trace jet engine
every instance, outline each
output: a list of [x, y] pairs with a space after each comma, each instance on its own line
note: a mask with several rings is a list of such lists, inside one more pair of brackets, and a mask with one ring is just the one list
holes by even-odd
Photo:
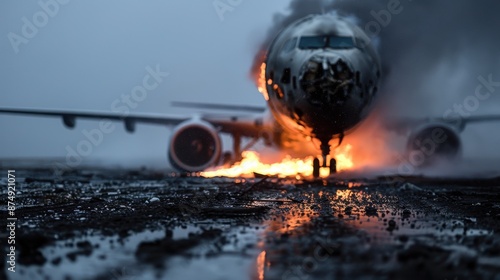
[[436, 124], [427, 124], [416, 129], [410, 134], [407, 146], [407, 153], [408, 159], [414, 166], [427, 166], [432, 164], [439, 160], [451, 161], [461, 154], [461, 142], [458, 130], [452, 126], [445, 124], [434, 123]]
[[222, 147], [220, 136], [215, 128], [207, 122], [195, 119], [183, 122], [176, 127], [173, 132], [170, 141], [168, 151], [168, 156], [171, 163], [176, 169], [189, 172], [201, 171], [216, 165], [220, 159]]

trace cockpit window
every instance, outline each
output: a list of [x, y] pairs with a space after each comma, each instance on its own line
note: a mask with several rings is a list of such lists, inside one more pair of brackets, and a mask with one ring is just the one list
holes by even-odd
[[322, 48], [326, 47], [327, 43], [327, 37], [321, 36], [312, 36], [310, 37], [302, 37], [300, 38], [299, 47], [301, 49], [313, 49]]
[[316, 49], [323, 48], [344, 49], [355, 48], [354, 40], [350, 37], [328, 36], [308, 36], [300, 38], [299, 47], [301, 49]]
[[355, 47], [353, 39], [350, 37], [342, 37], [333, 36], [329, 37], [329, 42], [328, 46], [331, 48], [340, 49], [344, 49], [353, 48]]
[[295, 48], [297, 42], [297, 38], [292, 38], [294, 39], [291, 39], [286, 42], [285, 43], [282, 48], [282, 52], [285, 53], [287, 53], [291, 51]]

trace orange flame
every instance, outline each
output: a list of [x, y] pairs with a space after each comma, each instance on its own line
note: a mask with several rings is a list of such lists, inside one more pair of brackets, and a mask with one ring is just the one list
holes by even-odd
[[265, 258], [266, 260], [266, 251], [263, 251], [258, 255], [257, 260], [257, 266], [258, 280], [264, 280]]
[[[263, 163], [259, 154], [253, 151], [246, 151], [242, 153], [243, 159], [239, 162], [228, 168], [221, 168], [200, 173], [201, 176], [206, 177], [253, 177], [255, 173], [283, 178], [288, 177], [294, 177], [298, 179], [312, 176], [313, 172], [313, 157], [308, 157], [304, 159], [295, 159], [287, 156], [280, 162], [269, 164]], [[354, 166], [350, 152], [352, 147], [352, 146], [348, 144], [343, 147], [336, 150], [334, 156], [337, 161], [337, 169], [338, 171], [350, 169]], [[321, 177], [327, 177], [329, 174], [329, 169], [321, 168], [320, 173]]]
[[[266, 64], [267, 63], [263, 62], [260, 67], [260, 71], [258, 76], [257, 79], [257, 85], [258, 91], [262, 93], [266, 101], [269, 100], [269, 96], [267, 91], [266, 88], [266, 76], [265, 78], [266, 70]], [[272, 83], [271, 79], [270, 81], [269, 80], [270, 84]]]

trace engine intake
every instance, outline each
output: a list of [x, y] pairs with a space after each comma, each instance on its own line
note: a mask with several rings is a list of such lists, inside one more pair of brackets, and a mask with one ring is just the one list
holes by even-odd
[[214, 127], [210, 124], [206, 122], [198, 120], [191, 120], [180, 124], [174, 129], [170, 142], [168, 152], [168, 156], [171, 163], [175, 168], [182, 171], [193, 172], [205, 170], [209, 167], [216, 165], [220, 158], [222, 148], [220, 136]]
[[460, 155], [461, 151], [461, 142], [458, 131], [451, 126], [444, 124], [430, 124], [419, 128], [410, 134], [409, 140], [407, 146], [408, 160], [417, 167], [422, 166], [427, 166], [435, 163], [440, 160], [450, 161]]

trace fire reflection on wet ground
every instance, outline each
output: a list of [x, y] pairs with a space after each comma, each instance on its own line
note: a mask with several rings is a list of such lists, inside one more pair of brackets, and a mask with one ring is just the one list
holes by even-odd
[[[381, 191], [377, 188], [369, 189], [361, 184], [354, 188], [324, 188], [318, 189], [300, 190], [300, 196], [294, 196], [295, 203], [284, 204], [273, 210], [272, 219], [266, 221], [264, 236], [265, 244], [262, 248], [266, 254], [266, 264], [265, 275], [271, 279], [297, 279], [336, 278], [345, 279], [358, 278], [371, 273], [380, 274], [389, 271], [395, 275], [403, 275], [412, 278], [411, 274], [400, 270], [401, 262], [410, 262], [412, 268], [434, 262], [436, 257], [443, 259], [441, 265], [448, 268], [479, 262], [489, 263], [495, 260], [489, 257], [474, 261], [470, 259], [478, 254], [463, 244], [465, 240], [491, 237], [494, 230], [475, 228], [471, 225], [465, 225], [472, 220], [456, 218], [454, 214], [428, 208], [412, 207], [412, 194], [394, 188]], [[437, 193], [422, 190], [426, 199], [417, 204], [431, 204]], [[433, 255], [429, 260], [422, 259], [428, 254]]]

